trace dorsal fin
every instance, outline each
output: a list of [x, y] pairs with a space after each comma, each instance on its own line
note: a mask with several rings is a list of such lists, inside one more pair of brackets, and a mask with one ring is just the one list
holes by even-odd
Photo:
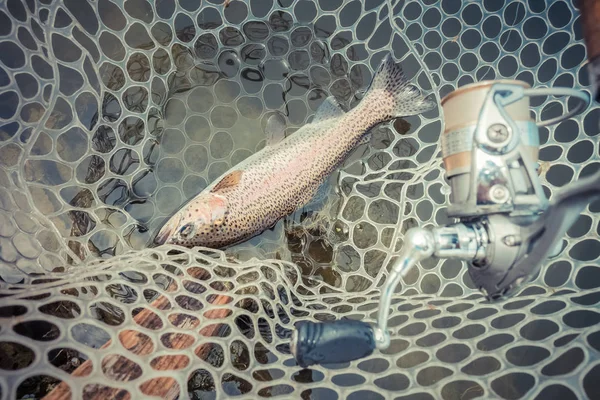
[[313, 123], [317, 123], [322, 122], [326, 120], [336, 118], [345, 114], [338, 102], [334, 96], [328, 96], [325, 100], [319, 107], [316, 112]]
[[218, 183], [212, 188], [211, 192], [216, 192], [224, 190], [228, 188], [231, 188], [237, 185], [240, 181], [244, 171], [238, 170], [232, 172], [227, 175]]
[[267, 145], [273, 145], [278, 143], [282, 141], [285, 137], [285, 133], [286, 125], [283, 116], [277, 114], [273, 114], [268, 118], [267, 123], [265, 127], [265, 132]]

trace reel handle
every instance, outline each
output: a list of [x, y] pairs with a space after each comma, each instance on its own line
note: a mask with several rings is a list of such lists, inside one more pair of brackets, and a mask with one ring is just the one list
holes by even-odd
[[306, 321], [300, 322], [292, 337], [291, 351], [299, 365], [304, 368], [316, 364], [328, 364], [348, 362], [368, 356], [375, 350], [376, 346], [373, 328], [368, 324], [360, 321], [350, 320], [337, 320], [330, 322], [322, 322], [318, 323]]

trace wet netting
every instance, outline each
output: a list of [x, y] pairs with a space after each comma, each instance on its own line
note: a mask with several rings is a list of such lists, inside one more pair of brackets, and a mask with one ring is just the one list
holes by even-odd
[[[380, 288], [408, 227], [446, 224], [447, 189], [437, 143], [444, 123], [441, 109], [376, 127], [370, 144], [362, 145], [331, 179], [331, 191], [318, 207], [300, 210], [257, 238], [224, 251], [170, 247], [148, 248], [147, 243], [167, 217], [221, 174], [265, 145], [264, 126], [272, 113], [284, 115], [288, 134], [311, 121], [319, 104], [332, 94], [347, 108], [355, 106], [379, 62], [389, 51], [401, 62], [407, 75], [425, 92], [439, 99], [461, 85], [487, 79], [521, 79], [536, 87], [558, 86], [588, 88], [588, 80], [579, 13], [573, 1], [244, 0], [0, 0], [0, 398], [145, 398], [150, 395], [172, 398], [210, 399], [237, 396], [245, 398], [370, 399], [597, 398], [600, 375], [599, 202], [589, 205], [564, 239], [561, 253], [546, 263], [538, 277], [517, 296], [502, 303], [488, 304], [474, 287], [461, 261], [429, 259], [412, 270], [399, 287], [391, 314], [392, 346], [354, 363], [299, 368], [290, 353], [289, 339], [296, 321], [347, 318], [375, 321]], [[541, 129], [541, 175], [546, 194], [599, 168], [598, 105], [556, 126]], [[561, 115], [569, 105], [564, 98], [533, 98], [532, 112], [539, 120]]]

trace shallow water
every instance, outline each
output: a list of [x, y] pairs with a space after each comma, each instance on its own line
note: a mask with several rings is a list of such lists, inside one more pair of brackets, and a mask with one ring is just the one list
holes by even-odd
[[[320, 102], [332, 94], [348, 109], [357, 104], [383, 54], [391, 51], [413, 81], [439, 99], [461, 85], [485, 79], [517, 78], [538, 86], [588, 86], [577, 10], [568, 2], [323, 0], [319, 1], [263, 0], [233, 1], [225, 8], [220, 0], [195, 1], [179, 0], [110, 2], [5, 0], [0, 5], [0, 275], [5, 296], [6, 282], [33, 281], [24, 273], [45, 274], [80, 264], [80, 260], [109, 259], [133, 249], [143, 249], [166, 217], [228, 169], [265, 146], [264, 125], [273, 112], [285, 116], [288, 135], [310, 121]], [[258, 237], [225, 251], [229, 260], [278, 259], [294, 263], [281, 270], [302, 275], [301, 284], [292, 282], [269, 261], [264, 269], [210, 265], [215, 275], [207, 280], [172, 258], [156, 269], [125, 258], [116, 267], [31, 299], [15, 300], [0, 308], [1, 317], [19, 316], [19, 322], [2, 318], [1, 352], [22, 355], [13, 366], [2, 365], [0, 392], [15, 389], [18, 398], [29, 393], [46, 393], [60, 381], [54, 367], [70, 372], [89, 359], [99, 368], [109, 351], [98, 349], [109, 339], [122, 346], [116, 333], [135, 326], [131, 320], [162, 295], [170, 296], [175, 311], [153, 309], [173, 335], [188, 326], [206, 327], [201, 309], [226, 288], [238, 288], [225, 319], [208, 346], [195, 353], [204, 367], [185, 371], [189, 393], [196, 398], [240, 394], [265, 397], [301, 392], [303, 398], [375, 398], [406, 395], [410, 398], [547, 398], [551, 392], [563, 398], [589, 397], [598, 374], [597, 289], [600, 285], [598, 201], [585, 210], [565, 238], [563, 252], [549, 262], [521, 298], [493, 307], [481, 302], [462, 263], [428, 259], [412, 271], [398, 289], [404, 297], [391, 315], [395, 338], [392, 347], [352, 366], [329, 366], [300, 371], [291, 360], [285, 342], [298, 319], [371, 318], [376, 306], [376, 289], [385, 280], [391, 252], [400, 248], [403, 234], [409, 227], [448, 223], [445, 209], [449, 192], [440, 165], [437, 142], [444, 122], [439, 110], [376, 127], [370, 144], [361, 146], [331, 178], [331, 189], [325, 201], [295, 213]], [[600, 111], [596, 104], [576, 118], [540, 130], [544, 188], [547, 194], [598, 169], [597, 123]], [[567, 107], [561, 98], [543, 98], [532, 101], [532, 113], [545, 119], [561, 114]], [[134, 375], [154, 366], [125, 359]], [[150, 341], [169, 353], [168, 340], [152, 336]], [[130, 348], [117, 347], [119, 354], [138, 354]], [[107, 379], [104, 371], [94, 371], [94, 379]], [[140, 261], [167, 255], [138, 255]], [[35, 359], [43, 363], [24, 370]], [[143, 334], [154, 335], [150, 325]]]

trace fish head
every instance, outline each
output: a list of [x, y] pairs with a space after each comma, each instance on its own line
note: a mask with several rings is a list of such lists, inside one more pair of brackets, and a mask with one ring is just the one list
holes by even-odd
[[199, 196], [173, 216], [165, 223], [156, 236], [154, 241], [156, 245], [167, 244], [175, 244], [190, 247], [194, 245], [202, 245], [202, 236], [208, 235], [223, 225], [226, 215], [228, 207], [228, 203], [225, 197], [212, 193], [208, 193]]

